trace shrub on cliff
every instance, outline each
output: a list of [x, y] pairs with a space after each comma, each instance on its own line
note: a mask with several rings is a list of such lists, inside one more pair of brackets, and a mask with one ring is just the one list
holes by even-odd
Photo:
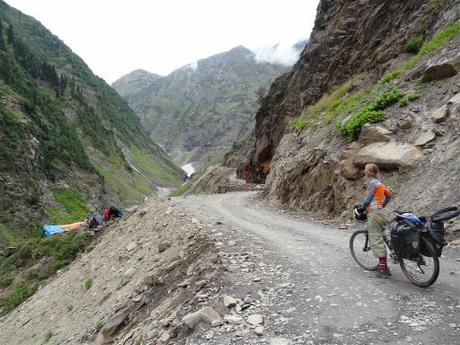
[[393, 89], [383, 93], [374, 99], [369, 105], [354, 113], [346, 123], [338, 125], [337, 130], [350, 141], [357, 139], [361, 129], [366, 123], [374, 123], [383, 121], [385, 117], [383, 110], [394, 104], [395, 104], [406, 96], [403, 92], [398, 89]]
[[405, 52], [413, 54], [417, 54], [420, 50], [423, 44], [423, 39], [421, 36], [417, 35], [412, 35], [405, 44], [404, 49]]

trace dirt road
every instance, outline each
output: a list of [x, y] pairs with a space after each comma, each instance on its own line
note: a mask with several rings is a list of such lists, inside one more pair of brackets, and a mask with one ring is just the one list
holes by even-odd
[[[215, 225], [214, 236], [220, 246], [226, 254], [229, 274], [229, 293], [244, 295], [258, 294], [262, 302], [257, 305], [258, 311], [265, 316], [265, 332], [269, 339], [258, 339], [245, 333], [237, 334], [236, 342], [227, 335], [211, 334], [208, 338], [208, 343], [223, 344], [252, 344], [268, 341], [276, 336], [292, 343], [303, 344], [460, 344], [460, 254], [447, 251], [446, 257], [441, 258], [441, 273], [437, 282], [430, 288], [422, 289], [411, 284], [403, 275], [399, 266], [392, 265], [393, 278], [386, 280], [374, 278], [372, 273], [365, 272], [356, 265], [349, 254], [348, 241], [352, 231], [325, 227], [308, 220], [270, 210], [254, 200], [255, 193], [244, 192], [207, 196], [193, 196], [176, 200], [177, 204], [196, 216], [202, 222]], [[242, 255], [249, 255], [251, 264], [241, 264], [237, 259]]]

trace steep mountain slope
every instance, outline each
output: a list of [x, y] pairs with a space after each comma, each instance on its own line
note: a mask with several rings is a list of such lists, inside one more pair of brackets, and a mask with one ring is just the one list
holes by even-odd
[[162, 76], [152, 73], [148, 72], [144, 70], [136, 70], [122, 77], [113, 83], [112, 87], [116, 89], [119, 94], [124, 97], [127, 97], [137, 93], [150, 86], [153, 82]]
[[[172, 162], [161, 148], [152, 142], [141, 126], [137, 117], [124, 100], [102, 80], [94, 75], [82, 60], [38, 22], [0, 1], [0, 178], [2, 189], [0, 196], [0, 242], [13, 242], [20, 228], [28, 235], [38, 221], [58, 222], [75, 220], [102, 202], [111, 202], [121, 205], [137, 203], [156, 189], [155, 185], [172, 186], [180, 183], [181, 172]], [[78, 215], [71, 211], [79, 209]]]
[[[132, 75], [126, 76], [113, 84], [114, 88], [125, 97], [141, 119], [142, 123], [154, 140], [162, 145], [169, 154], [182, 164], [194, 162], [196, 166], [209, 163], [219, 157], [230, 148], [234, 141], [244, 138], [249, 132], [254, 120], [254, 114], [257, 107], [257, 90], [262, 87], [268, 87], [275, 77], [286, 71], [288, 67], [262, 62], [256, 62], [254, 53], [241, 46], [226, 52], [199, 61], [176, 70], [166, 77], [153, 80], [141, 74], [137, 81], [132, 81]], [[131, 85], [143, 84], [142, 79], [148, 79], [151, 84], [134, 94]]]
[[[334, 1], [322, 0], [319, 5], [315, 26], [308, 45], [291, 71], [275, 80], [256, 117], [255, 142], [245, 164], [239, 167], [239, 175], [249, 180], [267, 182], [266, 191], [270, 197], [290, 206], [339, 215], [348, 209], [363, 194], [360, 170], [365, 162], [378, 162], [385, 170], [383, 177], [397, 193], [393, 205], [428, 212], [458, 202], [459, 146], [458, 100], [459, 84], [458, 69], [460, 12], [459, 1], [450, 0], [400, 1]], [[447, 114], [449, 119], [435, 120], [430, 117], [439, 108]], [[381, 122], [381, 126], [363, 124]], [[432, 192], [426, 196], [427, 184]]]

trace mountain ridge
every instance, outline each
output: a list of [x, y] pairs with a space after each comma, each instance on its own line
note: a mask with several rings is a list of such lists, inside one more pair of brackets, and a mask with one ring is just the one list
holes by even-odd
[[256, 61], [254, 52], [241, 45], [228, 50], [180, 67], [164, 77], [156, 79], [149, 85], [135, 93], [130, 92], [130, 85], [123, 86], [123, 78], [112, 84], [119, 94], [123, 96], [139, 116], [144, 127], [149, 132], [152, 139], [162, 145], [178, 164], [194, 163], [196, 167], [208, 165], [220, 159], [231, 147], [234, 141], [243, 139], [250, 133], [258, 100], [257, 92], [268, 86], [275, 77], [287, 71], [288, 67], [277, 64]]
[[[88, 204], [84, 207], [89, 211], [107, 202], [122, 206], [131, 205], [142, 201], [145, 196], [155, 191], [157, 185], [174, 186], [180, 184], [182, 173], [159, 146], [151, 141], [130, 107], [115, 91], [100, 78], [94, 75], [84, 61], [76, 55], [59, 39], [36, 20], [0, 1], [0, 122], [0, 139], [2, 143], [0, 165], [0, 180], [4, 189], [0, 198], [1, 211], [0, 242], [12, 242], [18, 233], [15, 229], [27, 229], [19, 232], [25, 236], [35, 233], [41, 221], [56, 222], [77, 220], [54, 197], [55, 190], [68, 189]], [[132, 168], [132, 164], [143, 173], [138, 175]]]

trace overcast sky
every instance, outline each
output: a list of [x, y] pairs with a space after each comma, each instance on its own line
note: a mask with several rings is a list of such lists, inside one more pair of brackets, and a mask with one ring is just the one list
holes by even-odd
[[110, 83], [127, 73], [139, 68], [164, 75], [181, 66], [240, 45], [256, 50], [281, 42], [285, 47], [309, 36], [313, 26], [318, 0], [148, 0], [6, 0], [8, 4], [37, 19], [62, 40], [75, 52], [83, 58], [94, 72]]

